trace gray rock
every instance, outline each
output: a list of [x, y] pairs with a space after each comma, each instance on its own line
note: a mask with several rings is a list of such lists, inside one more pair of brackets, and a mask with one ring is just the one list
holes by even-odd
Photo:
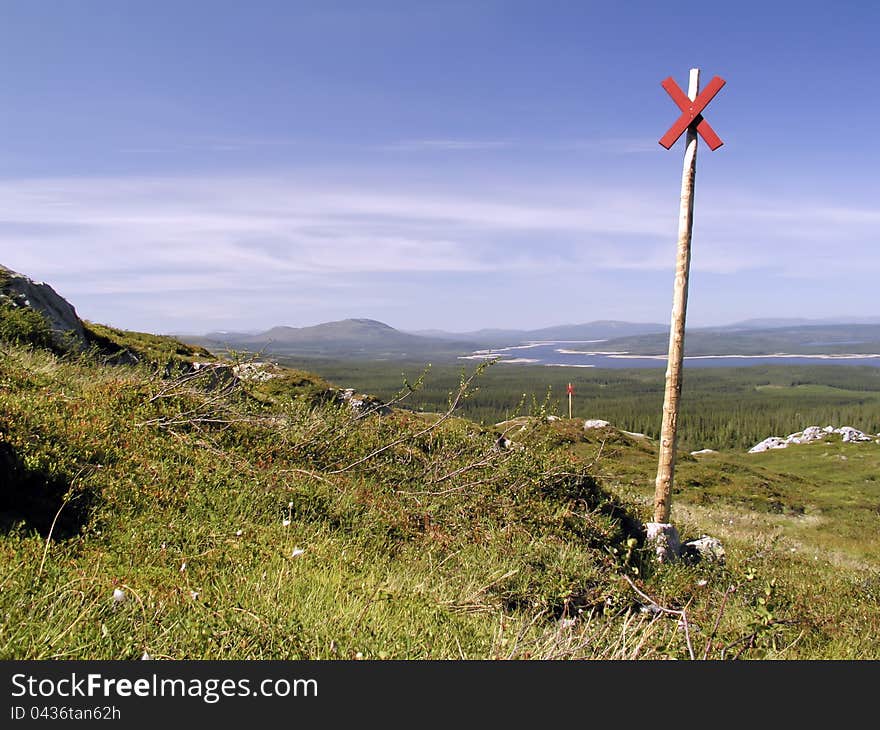
[[246, 362], [235, 365], [232, 369], [235, 376], [244, 381], [259, 382], [265, 382], [274, 378], [279, 377], [283, 374], [279, 368], [274, 364], [269, 362], [256, 362]]
[[821, 428], [818, 426], [811, 426], [800, 432], [789, 435], [786, 439], [787, 442], [797, 444], [807, 443], [825, 438], [829, 432], [825, 429]]
[[584, 421], [584, 430], [603, 428], [610, 425], [608, 421], [603, 420], [599, 419], [589, 419]]
[[717, 539], [707, 535], [702, 535], [699, 539], [691, 540], [684, 543], [681, 547], [680, 554], [682, 558], [692, 562], [697, 562], [702, 561], [723, 563], [725, 560], [725, 552], [722, 543]]
[[773, 449], [786, 448], [788, 444], [785, 439], [773, 436], [765, 439], [749, 449], [748, 453], [759, 453]]
[[367, 395], [359, 394], [352, 388], [342, 390], [338, 391], [338, 396], [352, 408], [357, 414], [364, 414], [368, 413], [385, 415], [391, 413], [391, 408], [377, 398]]
[[851, 427], [845, 426], [835, 430], [835, 433], [841, 434], [843, 442], [849, 443], [852, 442], [865, 442], [873, 440], [873, 438], [861, 431]]

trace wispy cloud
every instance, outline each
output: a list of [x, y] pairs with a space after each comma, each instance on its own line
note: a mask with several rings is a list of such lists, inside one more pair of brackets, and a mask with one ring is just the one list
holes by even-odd
[[664, 151], [656, 140], [639, 137], [600, 137], [602, 138], [590, 139], [562, 140], [555, 142], [548, 142], [543, 146], [549, 150], [614, 154], [634, 154], [655, 153]]
[[[674, 261], [675, 218], [667, 195], [608, 186], [583, 186], [554, 191], [542, 185], [499, 190], [480, 188], [442, 192], [395, 186], [342, 185], [285, 176], [232, 176], [228, 177], [80, 178], [0, 181], [0, 263], [60, 285], [66, 295], [90, 301], [121, 302], [113, 310], [134, 312], [140, 306], [173, 320], [167, 297], [175, 297], [179, 319], [209, 321], [204, 302], [215, 299], [251, 312], [267, 307], [325, 307], [331, 302], [352, 302], [348, 312], [363, 313], [365, 302], [389, 301], [394, 289], [380, 291], [366, 284], [378, 277], [399, 291], [415, 277], [442, 302], [451, 277], [474, 276], [497, 282], [499, 297], [509, 300], [502, 277], [524, 281], [537, 276], [553, 277], [561, 271], [618, 281], [623, 296], [629, 274], [650, 273], [667, 278]], [[772, 206], [745, 196], [721, 205], [700, 207], [693, 270], [726, 275], [761, 270], [797, 277], [860, 274], [877, 265], [873, 254], [880, 211], [832, 205], [812, 206], [800, 201]]]
[[523, 140], [506, 139], [500, 140], [458, 139], [426, 139], [402, 140], [379, 146], [381, 150], [404, 152], [431, 152], [444, 151], [455, 152], [504, 150], [562, 152], [575, 152], [613, 154], [638, 154], [664, 151], [656, 140], [637, 137], [622, 137], [614, 138], [604, 137], [595, 139]]
[[170, 142], [166, 142], [143, 146], [128, 146], [120, 148], [118, 152], [129, 153], [178, 153], [183, 152], [232, 153], [291, 148], [302, 144], [300, 140], [284, 138], [268, 138], [233, 136], [229, 137], [219, 136], [197, 137], [189, 139], [184, 138]]
[[473, 151], [502, 149], [511, 147], [512, 143], [507, 140], [480, 140], [458, 139], [424, 139], [420, 140], [404, 140], [380, 146], [381, 149], [392, 151], [407, 152], [434, 151]]

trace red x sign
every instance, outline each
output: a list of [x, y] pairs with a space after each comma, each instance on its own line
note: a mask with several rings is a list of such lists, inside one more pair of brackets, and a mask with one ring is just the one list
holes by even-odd
[[708, 104], [726, 83], [722, 78], [715, 76], [698, 96], [693, 101], [685, 94], [671, 77], [664, 80], [661, 84], [682, 112], [679, 118], [659, 141], [660, 145], [668, 149], [673, 145], [685, 130], [692, 125], [696, 125], [696, 130], [712, 150], [719, 148], [723, 143], [706, 120], [702, 116], [702, 112]]

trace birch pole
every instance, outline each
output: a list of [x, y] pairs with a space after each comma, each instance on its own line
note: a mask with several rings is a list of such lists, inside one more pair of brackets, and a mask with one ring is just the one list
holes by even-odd
[[[677, 442], [679, 406], [682, 387], [682, 372], [693, 219], [697, 147], [697, 131], [692, 124], [687, 131], [681, 190], [676, 267], [672, 310], [658, 466], [655, 487], [653, 524], [648, 524], [649, 538], [656, 539], [662, 534], [666, 536], [666, 546], [658, 545], [658, 556], [668, 558], [670, 553], [677, 549], [678, 538], [669, 524]], [[699, 68], [690, 69], [688, 96], [693, 102], [699, 93]], [[662, 546], [664, 555], [659, 551]]]

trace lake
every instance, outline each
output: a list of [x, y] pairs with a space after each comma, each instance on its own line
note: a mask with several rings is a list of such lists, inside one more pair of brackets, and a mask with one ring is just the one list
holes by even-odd
[[[525, 343], [520, 345], [487, 350], [478, 350], [459, 359], [479, 360], [499, 358], [499, 364], [524, 364], [565, 367], [600, 368], [666, 368], [666, 355], [633, 355], [626, 352], [603, 351], [597, 347], [603, 340], [588, 341], [549, 341]], [[804, 355], [776, 354], [756, 355], [718, 355], [685, 356], [684, 367], [736, 367], [764, 365], [855, 365], [880, 367], [880, 354], [866, 354], [836, 355], [826, 354]]]

